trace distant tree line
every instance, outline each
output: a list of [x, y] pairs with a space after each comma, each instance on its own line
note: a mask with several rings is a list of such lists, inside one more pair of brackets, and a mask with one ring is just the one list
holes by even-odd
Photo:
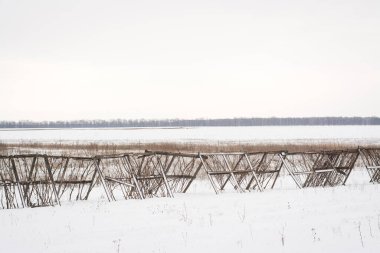
[[273, 117], [271, 118], [235, 118], [213, 119], [173, 119], [151, 120], [139, 119], [141, 120], [127, 120], [123, 119], [107, 120], [84, 120], [62, 121], [43, 121], [39, 122], [33, 121], [0, 121], [0, 128], [95, 128], [140, 127], [191, 127], [214, 126], [291, 126], [312, 125], [316, 126], [321, 125], [380, 125], [380, 117], [316, 117], [290, 118], [279, 118]]

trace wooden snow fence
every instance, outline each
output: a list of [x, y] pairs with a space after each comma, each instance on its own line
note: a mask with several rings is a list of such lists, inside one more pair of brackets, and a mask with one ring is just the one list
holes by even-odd
[[370, 177], [370, 182], [373, 183], [380, 183], [380, 149], [371, 149], [359, 148], [360, 156], [367, 170]]
[[299, 188], [310, 187], [338, 186], [345, 184], [357, 160], [359, 154], [358, 150], [336, 150], [332, 151], [288, 153], [284, 158], [284, 166], [287, 170]]
[[4, 209], [28, 207], [51, 206], [60, 205], [60, 201], [87, 200], [95, 190], [102, 190], [108, 200], [113, 201], [119, 199], [142, 199], [150, 197], [159, 197], [163, 196], [172, 197], [174, 193], [185, 193], [201, 168], [199, 156], [195, 154], [169, 153], [163, 152], [146, 152], [144, 153], [133, 153], [114, 155], [87, 157], [59, 156], [35, 154], [25, 155], [0, 156], [0, 208]]
[[359, 157], [360, 157], [370, 177], [370, 183], [380, 183], [380, 149], [360, 148], [356, 149], [290, 153], [285, 151], [247, 153], [243, 152], [229, 153], [189, 153], [155, 152], [131, 153], [85, 157], [36, 154], [0, 156], [0, 208], [4, 209], [60, 205], [62, 201], [68, 201], [87, 200], [93, 197], [105, 196], [109, 202], [121, 199], [142, 199], [154, 197], [173, 197], [175, 193], [185, 193], [202, 169], [217, 194], [224, 192], [228, 189], [238, 192], [263, 191], [274, 187], [281, 173], [290, 176], [298, 188], [313, 187], [330, 187], [345, 185]]
[[201, 161], [214, 190], [217, 194], [222, 192], [226, 188], [227, 184], [231, 184], [236, 191], [241, 192], [256, 190], [261, 191], [268, 188], [273, 188], [279, 175], [283, 162], [281, 158], [281, 153], [271, 152], [258, 152], [256, 153], [213, 153], [200, 155]]

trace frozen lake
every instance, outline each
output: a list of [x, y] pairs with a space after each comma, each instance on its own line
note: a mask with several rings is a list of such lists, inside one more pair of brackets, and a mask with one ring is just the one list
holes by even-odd
[[117, 142], [172, 142], [176, 141], [181, 142], [207, 142], [223, 141], [244, 142], [289, 141], [293, 140], [304, 141], [313, 140], [340, 141], [353, 142], [358, 141], [376, 143], [380, 143], [380, 126], [258, 126], [254, 127], [207, 127], [185, 128], [145, 128], [79, 129], [0, 129], [0, 141], [4, 142], [27, 141], [94, 141]]

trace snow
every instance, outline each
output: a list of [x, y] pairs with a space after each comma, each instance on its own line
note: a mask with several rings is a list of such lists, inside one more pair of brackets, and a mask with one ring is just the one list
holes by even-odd
[[124, 128], [116, 129], [36, 129], [32, 130], [18, 129], [4, 129], [0, 130], [0, 140], [4, 142], [17, 141], [90, 141], [117, 142], [172, 142], [176, 141], [189, 142], [209, 142], [228, 141], [241, 142], [258, 141], [262, 142], [269, 141], [303, 141], [316, 140], [320, 141], [327, 140], [344, 140], [355, 141], [360, 140], [366, 142], [375, 142], [380, 143], [380, 126], [266, 126], [260, 127], [208, 127], [186, 128], [138, 128], [128, 129]]
[[[298, 189], [288, 176], [282, 174], [274, 189], [263, 192], [236, 193], [229, 187], [224, 194], [215, 195], [209, 182], [204, 179], [197, 179], [186, 194], [176, 194], [174, 198], [157, 198], [141, 200], [121, 200], [108, 203], [100, 188], [95, 190], [89, 201], [63, 202], [62, 206], [5, 210], [0, 210], [0, 252], [82, 252], [154, 252], [158, 253], [183, 252], [339, 252], [377, 252], [380, 247], [380, 185], [368, 184], [369, 178], [365, 170], [355, 169], [350, 176], [346, 186], [330, 188], [320, 188]], [[199, 141], [212, 142], [226, 141], [241, 142], [263, 142], [267, 141], [286, 142], [330, 141], [335, 140], [367, 144], [380, 143], [380, 126], [330, 126], [326, 127], [224, 127], [165, 129], [113, 129], [103, 130], [99, 129], [29, 130], [0, 130], [0, 138], [1, 142], [14, 141], [91, 141], [124, 142], [180, 141], [193, 142]]]
[[347, 187], [296, 189], [294, 184], [283, 177], [275, 189], [262, 192], [214, 194], [208, 180], [197, 180], [188, 193], [178, 194], [173, 198], [157, 198], [142, 200], [124, 200], [108, 203], [104, 197], [88, 201], [72, 202], [64, 202], [62, 206], [5, 210], [0, 210], [0, 252], [158, 252], [309, 252], [378, 252], [380, 245], [380, 199], [378, 195], [380, 186], [368, 183], [368, 177], [363, 170], [357, 170], [352, 173]]

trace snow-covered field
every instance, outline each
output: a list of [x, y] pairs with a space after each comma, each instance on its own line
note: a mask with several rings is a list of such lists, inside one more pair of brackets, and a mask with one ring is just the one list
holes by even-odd
[[188, 194], [176, 194], [175, 198], [158, 198], [142, 200], [123, 200], [109, 203], [105, 199], [79, 202], [65, 202], [62, 206], [0, 211], [0, 252], [125, 252], [275, 252], [380, 252], [380, 185], [370, 185], [364, 171], [355, 171], [346, 187], [295, 189], [294, 185], [286, 181], [278, 183], [275, 189], [260, 193], [256, 192], [240, 194], [234, 193], [214, 194], [208, 181], [200, 180], [195, 182]]
[[[369, 178], [365, 170], [354, 169], [346, 186], [331, 188], [296, 189], [295, 184], [282, 174], [273, 190], [240, 194], [229, 191], [220, 195], [215, 195], [208, 180], [197, 179], [186, 194], [178, 194], [173, 198], [159, 198], [140, 200], [122, 200], [109, 203], [103, 195], [97, 196], [88, 201], [74, 202], [63, 202], [62, 206], [5, 210], [0, 210], [0, 252], [81, 252], [154, 252], [158, 253], [181, 252], [332, 252], [380, 252], [380, 185], [368, 184]], [[380, 143], [380, 126], [338, 126], [334, 127], [234, 127], [164, 129], [112, 129], [106, 130], [92, 129], [80, 130], [76, 129], [54, 130], [0, 130], [0, 142], [36, 141], [50, 142], [63, 141], [144, 142], [164, 141], [191, 142], [281, 142], [337, 141], [359, 144], [369, 144]]]

